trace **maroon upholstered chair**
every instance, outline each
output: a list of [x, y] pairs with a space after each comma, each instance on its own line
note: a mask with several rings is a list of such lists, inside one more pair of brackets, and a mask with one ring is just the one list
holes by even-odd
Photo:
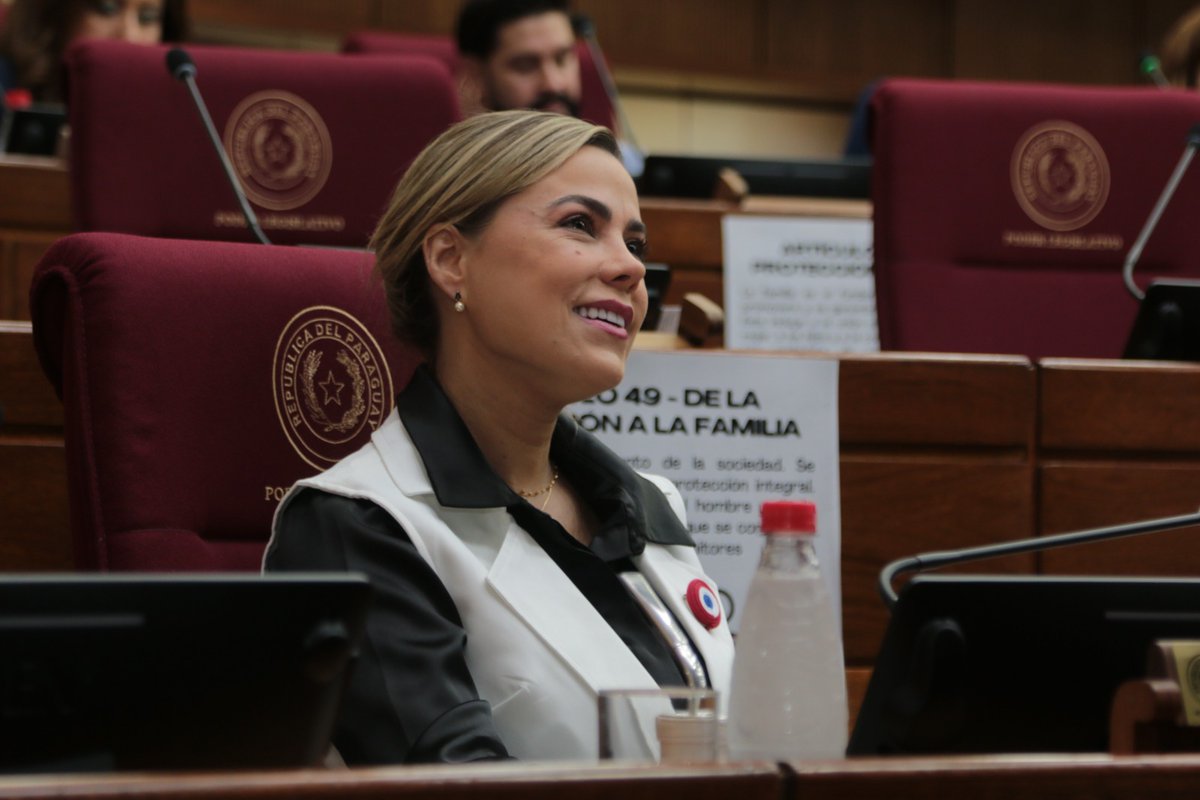
[[459, 58], [457, 48], [453, 38], [444, 35], [396, 33], [370, 30], [363, 30], [348, 35], [342, 44], [342, 52], [348, 54], [375, 55], [422, 55], [435, 58], [443, 63], [452, 73], [456, 73], [459, 65]]
[[78, 565], [88, 570], [257, 570], [275, 506], [284, 489], [300, 477], [316, 473], [362, 444], [390, 411], [394, 394], [406, 383], [417, 360], [412, 351], [393, 342], [378, 282], [371, 276], [372, 256], [339, 250], [158, 239], [99, 233], [71, 235], [54, 244], [37, 267], [30, 295], [34, 337], [41, 364], [64, 402], [71, 526]]
[[[432, 58], [350, 59], [338, 55], [194, 46], [188, 48], [197, 67], [197, 83], [264, 230], [273, 242], [364, 246], [399, 177], [422, 147], [460, 117], [455, 81], [443, 64]], [[184, 84], [167, 73], [164, 47], [146, 47], [107, 41], [84, 42], [69, 51], [72, 197], [76, 228], [169, 237], [251, 241], [237, 203]]]
[[[874, 95], [873, 187], [876, 275], [881, 344], [885, 349], [1009, 353], [1033, 356], [1119, 357], [1138, 307], [1122, 283], [1121, 265], [1180, 156], [1190, 127], [1200, 120], [1200, 94], [1179, 91], [894, 79], [883, 82]], [[1151, 278], [1200, 275], [1200, 228], [1194, 214], [1200, 203], [1200, 174], [1187, 175], [1145, 251], [1136, 274], [1144, 286]]]
[[[438, 59], [457, 75], [459, 60], [457, 47], [453, 39], [447, 36], [411, 34], [371, 31], [361, 31], [349, 35], [343, 42], [342, 49], [344, 53], [368, 55], [401, 55], [424, 56]], [[583, 40], [578, 40], [576, 50], [580, 62], [581, 80], [581, 90], [580, 117], [593, 123], [615, 128], [616, 114], [603, 85], [599, 71], [590, 51]]]

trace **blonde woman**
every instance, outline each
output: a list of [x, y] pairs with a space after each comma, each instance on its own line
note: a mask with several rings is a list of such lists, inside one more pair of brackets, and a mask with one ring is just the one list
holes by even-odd
[[[397, 408], [367, 446], [320, 476], [301, 482], [281, 503], [264, 567], [271, 570], [331, 569], [361, 571], [371, 578], [376, 594], [365, 643], [344, 703], [334, 742], [348, 763], [498, 759], [595, 758], [597, 750], [596, 694], [602, 689], [706, 684], [725, 691], [734, 649], [723, 615], [705, 615], [686, 596], [717, 587], [703, 574], [682, 518], [682, 501], [669, 481], [640, 475], [571, 420], [562, 409], [618, 384], [647, 304], [642, 256], [647, 240], [635, 189], [609, 131], [569, 117], [528, 110], [478, 115], [450, 129], [420, 154], [399, 185], [372, 241], [397, 335], [422, 349], [427, 361], [397, 398]], [[651, 624], [620, 574], [642, 575], [680, 626], [684, 641], [672, 643]]]

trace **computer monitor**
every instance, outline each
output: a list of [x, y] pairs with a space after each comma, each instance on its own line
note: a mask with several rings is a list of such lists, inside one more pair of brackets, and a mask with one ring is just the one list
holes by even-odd
[[648, 196], [690, 198], [712, 198], [718, 174], [722, 168], [731, 168], [745, 180], [751, 194], [854, 199], [870, 199], [871, 158], [853, 158], [829, 160], [784, 160], [665, 155], [649, 155], [646, 160], [644, 170], [638, 181], [639, 195]]
[[370, 587], [363, 576], [334, 573], [273, 575], [11, 575], [0, 578], [0, 772], [101, 771], [135, 769], [208, 769], [296, 767], [320, 764], [326, 754], [345, 679], [363, 628]]
[[1150, 648], [1157, 639], [1200, 639], [1200, 581], [1162, 578], [1100, 578], [980, 576], [917, 576], [906, 586], [894, 608], [848, 748], [849, 755], [1001, 753], [1108, 751], [1111, 702], [1120, 683], [1144, 677]]

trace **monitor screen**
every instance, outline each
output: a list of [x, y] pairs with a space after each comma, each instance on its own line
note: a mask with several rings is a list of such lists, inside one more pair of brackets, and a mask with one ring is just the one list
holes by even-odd
[[1060, 752], [1108, 752], [1111, 703], [1120, 683], [1144, 677], [1150, 648], [1156, 639], [1200, 639], [1200, 581], [1181, 579], [1068, 578], [1021, 576], [917, 576], [904, 588], [894, 609], [847, 751], [852, 755]]
[[333, 573], [274, 575], [37, 575], [0, 577], [0, 772], [21, 772], [290, 767], [316, 765], [324, 759], [347, 671], [360, 638], [370, 589], [363, 576]]

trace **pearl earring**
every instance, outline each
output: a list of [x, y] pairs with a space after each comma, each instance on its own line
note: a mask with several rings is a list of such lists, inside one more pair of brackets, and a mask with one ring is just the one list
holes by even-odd
[[454, 296], [454, 310], [459, 313], [464, 312], [466, 308], [465, 304], [462, 300], [461, 293], [456, 292]]

